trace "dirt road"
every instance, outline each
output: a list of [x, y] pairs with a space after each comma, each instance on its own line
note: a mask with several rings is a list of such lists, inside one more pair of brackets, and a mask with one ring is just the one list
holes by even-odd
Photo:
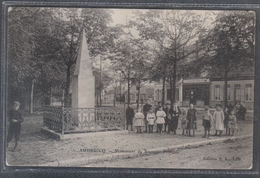
[[119, 167], [142, 168], [173, 168], [196, 169], [240, 169], [251, 168], [252, 164], [252, 156], [253, 151], [252, 138], [247, 138], [249, 139], [237, 140], [235, 141], [231, 140], [216, 144], [211, 144], [204, 146], [196, 148], [187, 149], [171, 152], [167, 152], [159, 154], [145, 156], [134, 158], [127, 159], [121, 160], [123, 159], [118, 160], [102, 162], [94, 164], [86, 165], [89, 167]]

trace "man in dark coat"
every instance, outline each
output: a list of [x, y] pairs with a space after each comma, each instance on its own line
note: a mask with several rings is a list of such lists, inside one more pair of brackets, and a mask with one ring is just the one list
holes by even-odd
[[131, 131], [133, 131], [133, 120], [135, 113], [133, 108], [129, 105], [127, 109], [126, 110], [126, 118], [127, 124], [126, 122], [127, 126], [126, 128], [128, 131], [128, 125], [132, 126], [131, 127]]
[[171, 116], [170, 122], [169, 127], [170, 125], [170, 132], [173, 132], [173, 134], [176, 134], [176, 129], [177, 131], [178, 125], [179, 115], [181, 114], [181, 110], [180, 109], [178, 105], [177, 107], [177, 101], [175, 101], [173, 105], [173, 109], [172, 107], [169, 112]]
[[[169, 112], [170, 110], [170, 103], [168, 102], [166, 102], [165, 106], [166, 104], [166, 108], [164, 108], [164, 112], [166, 113], [165, 124], [165, 130], [164, 128], [165, 132], [171, 133], [170, 132], [170, 125], [169, 127], [171, 117]], [[168, 131], [166, 131], [167, 125], [168, 127]]]
[[240, 103], [240, 107], [238, 111], [238, 115], [240, 120], [245, 120], [245, 115], [247, 111], [246, 108], [245, 108], [243, 103], [241, 101]]
[[147, 119], [146, 118], [147, 114], [152, 106], [150, 103], [150, 100], [148, 99], [146, 99], [146, 103], [143, 107], [143, 113], [145, 117], [144, 119], [145, 121], [145, 132], [147, 132]]
[[8, 112], [8, 116], [9, 122], [10, 123], [7, 138], [7, 148], [10, 141], [11, 141], [14, 136], [15, 140], [14, 152], [18, 144], [19, 139], [20, 141], [21, 124], [24, 120], [22, 116], [22, 114], [19, 110], [20, 104], [19, 102], [15, 101], [13, 105], [13, 109]]

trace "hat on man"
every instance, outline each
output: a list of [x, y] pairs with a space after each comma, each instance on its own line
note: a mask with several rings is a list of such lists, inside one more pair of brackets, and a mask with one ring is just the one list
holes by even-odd
[[13, 106], [20, 106], [20, 103], [17, 101], [16, 100], [13, 104], [15, 105]]
[[170, 102], [168, 101], [164, 104], [166, 105], [170, 105]]
[[220, 104], [216, 104], [215, 107], [219, 107], [218, 106], [222, 108], [222, 105]]

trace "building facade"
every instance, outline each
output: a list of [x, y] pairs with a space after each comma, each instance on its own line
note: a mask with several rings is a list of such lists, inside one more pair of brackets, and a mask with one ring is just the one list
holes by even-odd
[[[227, 96], [228, 102], [234, 105], [238, 102], [242, 102], [244, 103], [246, 108], [252, 110], [254, 106], [254, 80], [252, 79], [236, 79], [232, 80], [229, 80], [228, 83]], [[211, 80], [210, 93], [211, 91], [210, 98], [210, 106], [213, 107], [217, 104], [219, 104], [223, 105], [224, 103], [224, 81], [222, 80], [213, 80], [212, 82]]]
[[[191, 102], [197, 107], [203, 107], [207, 106], [211, 107], [215, 107], [216, 104], [224, 105], [224, 80], [221, 78], [196, 78], [194, 79], [187, 79], [178, 81], [176, 85], [176, 92], [175, 96], [179, 106], [187, 107]], [[254, 105], [254, 79], [251, 75], [246, 77], [237, 77], [229, 78], [228, 83], [228, 87], [227, 94], [228, 102], [234, 105], [238, 102], [243, 102], [248, 110], [252, 110]], [[163, 94], [162, 89], [162, 84], [158, 83], [153, 85], [147, 86], [143, 86], [140, 90], [140, 95], [139, 99], [140, 103], [144, 102], [148, 97], [152, 102], [157, 103], [162, 101]], [[130, 91], [130, 103], [136, 103], [138, 91], [133, 86]], [[166, 83], [164, 97], [165, 102], [170, 100], [170, 87], [168, 83]], [[127, 91], [126, 93], [126, 103], [127, 101]]]

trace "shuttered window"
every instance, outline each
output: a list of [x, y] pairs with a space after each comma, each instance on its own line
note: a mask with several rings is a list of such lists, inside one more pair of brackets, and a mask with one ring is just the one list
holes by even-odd
[[227, 100], [230, 101], [231, 99], [231, 90], [230, 85], [227, 85]]
[[234, 87], [235, 91], [235, 101], [241, 101], [241, 85], [239, 84], [235, 84], [235, 89]]
[[220, 85], [215, 85], [214, 94], [215, 101], [220, 101]]
[[245, 87], [245, 101], [253, 101], [253, 91], [252, 84], [246, 84]]

